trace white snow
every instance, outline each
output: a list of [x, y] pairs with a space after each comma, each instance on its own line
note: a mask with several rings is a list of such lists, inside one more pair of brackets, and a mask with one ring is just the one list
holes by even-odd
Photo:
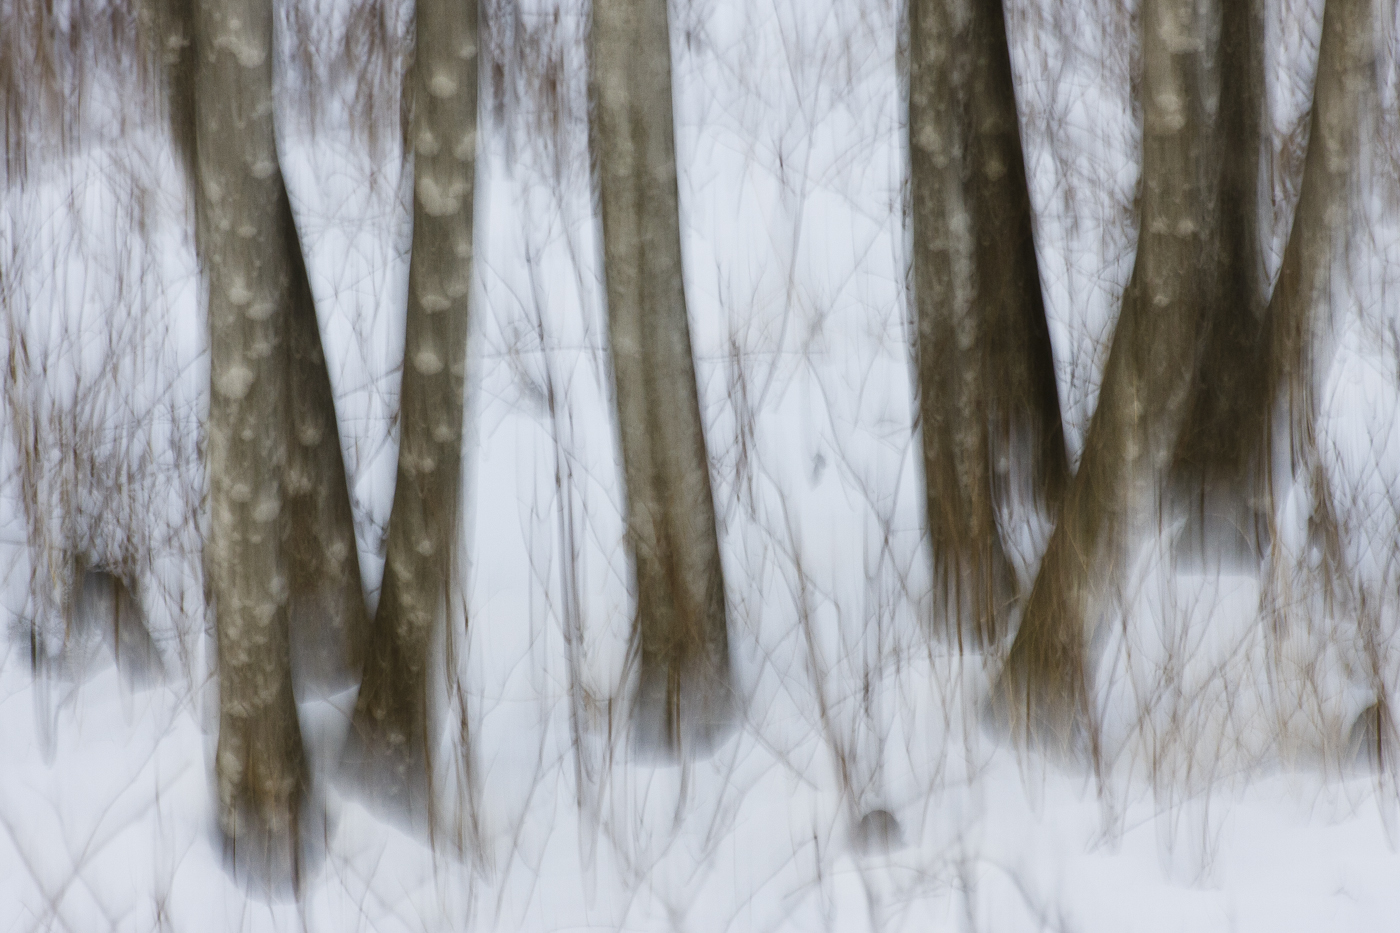
[[[682, 766], [649, 760], [626, 741], [630, 602], [597, 232], [587, 171], [582, 6], [569, 0], [557, 22], [563, 69], [562, 139], [545, 141], [532, 114], [508, 110], [505, 127], [483, 120], [477, 185], [461, 577], [440, 673], [444, 728], [435, 783], [444, 816], [435, 849], [324, 782], [325, 850], [297, 900], [259, 895], [224, 871], [213, 821], [217, 694], [201, 576], [201, 419], [210, 391], [199, 290], [179, 173], [157, 126], [144, 125], [38, 169], [0, 202], [6, 400], [0, 461], [0, 865], [0, 930], [1004, 931], [1385, 930], [1400, 916], [1396, 772], [1343, 762], [1346, 731], [1377, 690], [1400, 685], [1393, 631], [1400, 489], [1400, 344], [1392, 305], [1400, 230], [1383, 194], [1360, 199], [1332, 307], [1321, 441], [1356, 591], [1336, 600], [1299, 585], [1277, 631], [1259, 611], [1261, 578], [1213, 572], [1169, 574], [1168, 543], [1147, 528], [1133, 577], [1100, 634], [1093, 701], [1101, 732], [1097, 768], [1017, 751], [980, 724], [995, 657], [963, 656], [926, 638], [930, 585], [909, 359], [904, 168], [894, 0], [694, 0], [671, 9], [686, 286], [721, 532], [741, 722], [711, 757]], [[1014, 0], [1007, 5], [1062, 401], [1074, 450], [1081, 444], [1136, 237], [1130, 210], [1139, 162], [1127, 81], [1132, 31], [1120, 3]], [[377, 156], [335, 119], [311, 137], [282, 101], [282, 161], [307, 253], [349, 474], [366, 589], [376, 599], [394, 478], [412, 181], [394, 150]], [[140, 555], [139, 593], [169, 677], [138, 690], [101, 663], [66, 679], [53, 661], [37, 676], [30, 657], [58, 658], [64, 641], [58, 542], [82, 539], [100, 564]], [[1309, 101], [1296, 82], [1319, 24], [1288, 18], [1316, 0], [1278, 0], [1269, 7], [1273, 146]], [[347, 728], [354, 691], [298, 697], [309, 755], [324, 778]], [[1307, 490], [1293, 490], [1281, 518], [1279, 565], [1308, 565]], [[860, 817], [879, 808], [895, 816], [903, 844], [889, 852], [859, 844]], [[1013, 515], [1023, 562], [1033, 564], [1047, 533], [1030, 510]], [[548, 0], [529, 0], [513, 28], [538, 41], [554, 28]], [[1377, 193], [1393, 187], [1393, 140], [1378, 139], [1369, 178]]]

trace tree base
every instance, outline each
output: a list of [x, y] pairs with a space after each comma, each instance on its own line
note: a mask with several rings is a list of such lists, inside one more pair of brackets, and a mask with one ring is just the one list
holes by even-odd
[[389, 729], [374, 726], [366, 727], [358, 716], [347, 735], [338, 770], [337, 782], [347, 794], [360, 800], [380, 815], [406, 831], [425, 838], [430, 834], [433, 816], [432, 790], [430, 776], [431, 763], [420, 744], [404, 740]]
[[230, 827], [228, 818], [221, 820], [215, 830], [225, 869], [251, 895], [267, 901], [283, 901], [295, 898], [324, 862], [333, 828], [328, 820], [323, 802], [318, 795], [306, 794], [302, 799], [272, 814], [247, 806], [239, 807]]
[[734, 729], [734, 699], [728, 677], [714, 674], [670, 677], [663, 671], [643, 672], [630, 718], [633, 750], [645, 757], [670, 761], [709, 757]]

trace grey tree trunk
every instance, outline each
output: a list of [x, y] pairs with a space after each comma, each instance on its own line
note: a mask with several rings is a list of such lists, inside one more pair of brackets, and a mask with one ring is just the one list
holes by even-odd
[[293, 696], [293, 666], [303, 686], [335, 687], [350, 681], [358, 671], [367, 620], [335, 409], [309, 282], [277, 155], [272, 100], [273, 13], [266, 0], [224, 4], [161, 0], [151, 17], [163, 61], [173, 136], [189, 173], [199, 252], [208, 288], [212, 392], [208, 425], [211, 525], [205, 560], [217, 631], [220, 685], [220, 732], [216, 768], [220, 797], [220, 824], [233, 861], [275, 881], [289, 877], [297, 884], [308, 841], [302, 838], [310, 781]]
[[388, 805], [415, 819], [431, 815], [431, 754], [433, 742], [428, 691], [431, 640], [446, 611], [458, 511], [468, 304], [473, 262], [473, 201], [477, 145], [478, 41], [478, 0], [417, 0], [416, 47], [411, 77], [413, 165], [415, 190], [405, 350], [400, 399], [400, 440], [396, 486], [390, 519], [383, 588], [367, 644], [363, 677], [344, 765]]
[[1224, 124], [1233, 107], [1224, 103], [1212, 113], [1211, 100], [1249, 91], [1224, 82], [1216, 65], [1236, 47], [1209, 44], [1212, 23], [1220, 23], [1222, 40], [1249, 34], [1258, 17], [1253, 2], [1203, 4], [1195, 0], [1145, 0], [1139, 14], [1143, 31], [1141, 96], [1144, 114], [1143, 164], [1139, 204], [1140, 234], [1134, 270], [1125, 294], [1081, 461], [1046, 552], [993, 701], [1015, 730], [1068, 748], [1088, 719], [1086, 642], [1122, 580], [1124, 557], [1135, 536], [1161, 524], [1162, 498], [1192, 399], [1202, 335], [1246, 310], [1222, 305], [1220, 284], [1226, 274], [1245, 275], [1245, 270], [1220, 270], [1230, 237], [1242, 237], [1246, 219], [1230, 232], [1216, 209], [1225, 189], [1220, 162], [1240, 158], [1239, 178], [1257, 171], [1258, 145], [1237, 152], [1225, 147], [1235, 131]]
[[206, 277], [212, 389], [207, 427], [211, 522], [205, 557], [213, 599], [218, 648], [220, 717], [216, 764], [220, 824], [228, 851], [239, 862], [261, 863], [299, 876], [299, 831], [309, 780], [292, 688], [288, 618], [290, 583], [283, 537], [287, 451], [288, 328], [297, 289], [289, 249], [297, 249], [278, 164], [273, 116], [273, 16], [271, 0], [196, 0], [193, 17], [195, 158], [200, 252]]
[[[289, 566], [290, 641], [296, 682], [324, 690], [340, 689], [354, 682], [361, 674], [363, 645], [368, 625], [345, 468], [329, 375], [321, 344], [315, 306], [289, 203], [283, 198], [274, 229], [259, 231], [260, 238], [282, 238], [289, 267], [287, 415], [290, 419], [282, 536]], [[148, 40], [160, 59], [172, 138], [190, 184], [189, 196], [197, 217], [205, 211], [206, 192], [197, 184], [194, 83], [193, 0], [150, 0], [142, 20], [148, 25]]]
[[590, 144], [600, 198], [611, 354], [627, 500], [627, 538], [634, 568], [637, 595], [634, 640], [639, 662], [639, 685], [632, 717], [638, 743], [670, 754], [708, 749], [730, 722], [732, 707], [724, 590], [716, 524], [683, 284], [673, 118], [670, 51], [666, 0], [594, 0], [590, 36]]
[[941, 627], [960, 644], [990, 645], [1004, 634], [1007, 614], [1018, 596], [1017, 583], [997, 530], [997, 510], [1013, 493], [1010, 463], [1030, 473], [1030, 490], [1052, 514], [1058, 505], [1068, 472], [1048, 328], [1044, 313], [1002, 0], [911, 0], [908, 11], [910, 38], [909, 115], [914, 287], [917, 327], [917, 369], [929, 530]]

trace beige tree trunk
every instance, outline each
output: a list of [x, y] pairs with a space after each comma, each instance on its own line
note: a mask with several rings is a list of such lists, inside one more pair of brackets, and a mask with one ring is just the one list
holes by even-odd
[[309, 779], [292, 688], [288, 617], [290, 583], [283, 535], [286, 501], [283, 477], [287, 462], [288, 327], [298, 286], [290, 253], [298, 249], [278, 165], [273, 115], [273, 14], [271, 0], [196, 0], [193, 15], [193, 109], [200, 254], [206, 278], [212, 388], [207, 430], [211, 522], [205, 557], [217, 632], [220, 714], [216, 762], [220, 824], [228, 851], [240, 863], [260, 863], [298, 877], [301, 846], [298, 838]]
[[[289, 203], [283, 197], [273, 229], [259, 231], [258, 237], [283, 241], [290, 277], [286, 336], [289, 350], [286, 415], [290, 418], [282, 535], [288, 563], [290, 638], [294, 674], [299, 684], [323, 690], [341, 689], [361, 676], [363, 645], [368, 625], [347, 481], [330, 379], [322, 347], [314, 302]], [[206, 193], [197, 183], [194, 81], [193, 0], [148, 0], [143, 17], [147, 39], [160, 60], [172, 139], [190, 184], [188, 196], [197, 216], [203, 212]]]
[[338, 687], [357, 676], [367, 623], [346, 477], [332, 393], [306, 268], [277, 158], [272, 99], [273, 14], [268, 3], [209, 4], [183, 0], [157, 0], [148, 19], [163, 65], [172, 134], [189, 176], [199, 253], [208, 289], [212, 391], [208, 426], [211, 523], [206, 565], [217, 635], [220, 683], [220, 735], [215, 767], [220, 793], [220, 823], [233, 861], [270, 877], [298, 880], [307, 840], [300, 839], [310, 781], [294, 705], [293, 668], [302, 686]]
[[639, 663], [638, 693], [632, 714], [638, 743], [672, 754], [709, 748], [729, 723], [732, 707], [724, 589], [707, 453], [700, 410], [683, 282], [673, 117], [670, 51], [666, 0], [594, 0], [590, 36], [590, 144], [600, 198], [611, 355], [627, 500], [627, 538], [637, 586], [634, 641]]
[[1253, 2], [1206, 4], [1193, 0], [1145, 0], [1139, 12], [1142, 31], [1143, 164], [1139, 206], [1140, 233], [1134, 270], [1122, 302], [1096, 408], [1086, 436], [1083, 454], [1040, 568], [993, 701], [1015, 731], [1068, 748], [1088, 721], [1086, 642], [1121, 586], [1126, 554], [1136, 539], [1161, 527], [1164, 492], [1192, 400], [1202, 336], [1232, 315], [1251, 312], [1221, 304], [1222, 274], [1247, 274], [1239, 270], [1220, 271], [1227, 237], [1239, 237], [1246, 220], [1231, 234], [1218, 211], [1228, 174], [1218, 171], [1222, 161], [1241, 159], [1240, 178], [1258, 170], [1258, 144], [1241, 150], [1225, 147], [1233, 132], [1223, 122], [1234, 106], [1209, 104], [1249, 90], [1221, 80], [1220, 66], [1235, 46], [1208, 42], [1218, 22], [1222, 41], [1249, 34], [1258, 16]]
[[390, 520], [383, 587], [366, 648], [364, 671], [344, 765], [384, 803], [415, 818], [430, 816], [432, 730], [429, 699], [429, 664], [433, 637], [446, 612], [459, 503], [467, 318], [473, 259], [473, 201], [477, 147], [478, 0], [418, 0], [411, 85], [411, 135], [415, 191], [404, 365], [402, 369], [398, 471]]
[[989, 645], [1001, 637], [1019, 589], [996, 526], [998, 509], [1016, 492], [1010, 475], [1012, 461], [1030, 474], [1030, 490], [1053, 515], [1066, 481], [1067, 465], [1049, 334], [1044, 312], [1002, 0], [911, 0], [908, 8], [910, 43], [909, 115], [914, 291], [917, 327], [917, 374], [929, 527], [939, 627], [961, 644]]

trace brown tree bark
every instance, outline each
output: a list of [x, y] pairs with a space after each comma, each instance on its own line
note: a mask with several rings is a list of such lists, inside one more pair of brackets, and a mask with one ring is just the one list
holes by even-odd
[[417, 0], [416, 45], [411, 76], [413, 170], [415, 191], [404, 365], [402, 369], [398, 471], [389, 527], [384, 581], [365, 653], [364, 672], [344, 765], [385, 804], [414, 818], [431, 816], [431, 756], [434, 740], [429, 701], [429, 665], [433, 638], [446, 613], [459, 502], [467, 319], [473, 256], [473, 200], [476, 162], [478, 75], [478, 12], [476, 0]]
[[[1318, 447], [1318, 402], [1332, 345], [1330, 323], [1334, 273], [1344, 254], [1358, 199], [1363, 133], [1379, 118], [1374, 27], [1375, 0], [1328, 0], [1325, 9], [1301, 190], [1279, 274], [1268, 309], [1266, 390], [1260, 414], [1275, 464], [1283, 466], [1272, 479], [1304, 487], [1311, 510], [1304, 553], [1297, 556], [1277, 547], [1272, 550], [1264, 606], [1278, 634], [1287, 629], [1297, 598], [1291, 577], [1299, 559], [1322, 599], [1324, 612], [1338, 611], [1356, 619], [1377, 699], [1355, 722], [1348, 744], [1364, 749], [1374, 764], [1381, 765], [1395, 733], [1377, 654], [1379, 635], [1347, 562], [1332, 493]], [[1279, 514], [1271, 501], [1270, 517]]]
[[914, 290], [917, 327], [917, 375], [930, 541], [935, 574], [937, 624], [961, 645], [983, 646], [995, 643], [1005, 631], [1008, 613], [1020, 595], [997, 528], [997, 510], [1011, 494], [1011, 462], [1026, 466], [1038, 505], [1054, 514], [1068, 474], [1052, 351], [1042, 298], [1002, 0], [911, 0], [908, 11], [910, 42], [909, 117]]
[[1206, 264], [1202, 266], [1203, 322], [1191, 367], [1194, 375], [1171, 471], [1172, 519], [1185, 522], [1176, 551], [1190, 567], [1215, 557], [1248, 570], [1256, 569], [1268, 531], [1266, 423], [1269, 405], [1266, 275], [1259, 235], [1261, 126], [1264, 110], [1264, 26], [1257, 2], [1227, 3], [1222, 10], [1220, 41], [1214, 70], [1220, 90], [1212, 162], [1218, 166], [1213, 201], [1207, 217]]
[[[368, 622], [347, 480], [331, 384], [321, 343], [315, 305], [290, 205], [283, 196], [274, 229], [259, 232], [259, 237], [282, 239], [290, 272], [286, 337], [288, 341], [286, 415], [290, 420], [282, 535], [289, 567], [289, 612], [292, 661], [297, 682], [325, 690], [343, 689], [359, 677]], [[196, 216], [197, 240], [206, 194], [197, 183], [194, 77], [193, 0], [149, 0], [143, 18], [147, 26], [147, 38], [161, 64], [168, 120], [176, 149], [189, 181], [189, 199]]]
[[666, 0], [594, 0], [590, 36], [590, 145], [600, 199], [611, 356], [627, 499], [627, 540], [633, 563], [637, 596], [634, 638], [640, 669], [633, 721], [638, 743], [672, 754], [709, 748], [728, 725], [732, 712], [725, 600], [717, 531], [684, 292], [672, 103], [670, 48]]
[[1324, 373], [1319, 369], [1318, 350], [1326, 346], [1324, 310], [1330, 302], [1332, 275], [1355, 199], [1363, 126], [1376, 110], [1376, 50], [1373, 30], [1374, 0], [1328, 0], [1325, 8], [1303, 180], [1287, 246], [1268, 309], [1266, 391], [1261, 418], [1287, 432], [1280, 440], [1288, 443], [1288, 464], [1294, 478], [1309, 484], [1314, 514], [1310, 527], [1319, 551], [1331, 568], [1324, 576], [1334, 580], [1342, 571], [1341, 540], [1319, 458], [1316, 438], [1317, 396]]
[[211, 524], [205, 559], [217, 637], [220, 684], [220, 733], [216, 767], [220, 796], [220, 824], [232, 861], [278, 883], [289, 876], [296, 884], [307, 849], [301, 836], [310, 784], [293, 693], [293, 666], [302, 685], [339, 686], [357, 673], [366, 620], [353, 524], [333, 400], [305, 265], [277, 156], [272, 97], [273, 13], [267, 2], [211, 4], [186, 0], [158, 0], [148, 18], [161, 60], [173, 139], [189, 178], [199, 256], [207, 284], [212, 388], [208, 428]]
[[301, 845], [298, 837], [309, 780], [292, 688], [288, 617], [289, 577], [283, 537], [287, 451], [288, 328], [297, 290], [290, 252], [297, 248], [277, 159], [272, 92], [273, 15], [270, 0], [196, 0], [193, 11], [193, 109], [200, 254], [206, 278], [212, 389], [207, 427], [211, 522], [205, 557], [212, 593], [218, 648], [220, 716], [216, 764], [220, 823], [228, 852], [239, 862], [251, 861], [299, 876]]
[[[1224, 303], [1222, 284], [1255, 272], [1226, 266], [1251, 252], [1244, 238], [1252, 219], [1221, 216], [1221, 206], [1248, 200], [1247, 181], [1258, 168], [1258, 144], [1235, 150], [1248, 125], [1252, 79], [1242, 85], [1221, 79], [1247, 67], [1231, 57], [1249, 54], [1259, 17], [1253, 2], [1201, 4], [1193, 0], [1146, 0], [1141, 8], [1144, 124], [1139, 240], [1134, 270], [1124, 297], [1079, 468], [1072, 482], [992, 702], [1017, 732], [1068, 748], [1088, 723], [1088, 641], [1122, 581], [1126, 554], [1137, 538], [1162, 525], [1162, 497], [1194, 396], [1208, 413], [1214, 410], [1213, 385], [1198, 391], [1197, 371], [1218, 382], [1221, 373], [1209, 362], [1198, 370], [1200, 347], [1209, 334], [1232, 333], [1237, 323], [1229, 316], [1253, 311]], [[1221, 23], [1219, 47], [1208, 43], [1212, 21]], [[1242, 164], [1222, 173], [1219, 166], [1234, 158]]]

